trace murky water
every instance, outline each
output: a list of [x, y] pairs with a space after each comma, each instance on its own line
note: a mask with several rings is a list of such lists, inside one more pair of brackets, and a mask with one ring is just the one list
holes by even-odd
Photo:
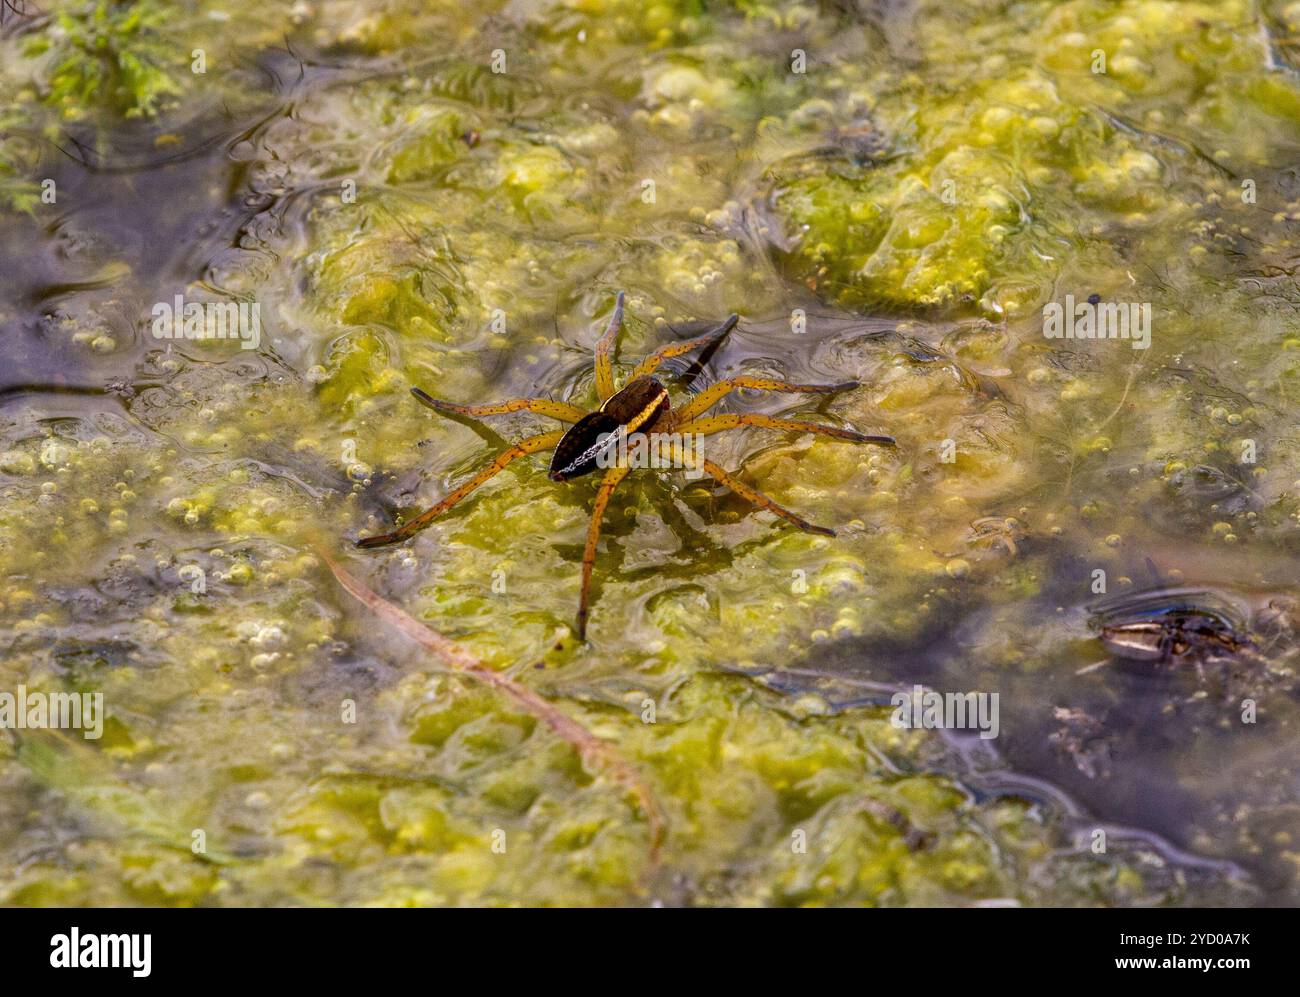
[[[1292, 64], [1300, 13], [1283, 4], [1154, 2], [805, 4], [435, 3], [100, 4], [52, 2], [6, 17], [0, 47], [0, 553], [1, 691], [102, 694], [103, 735], [15, 729], [0, 744], [0, 896], [7, 904], [604, 904], [1294, 904], [1299, 814], [1294, 621], [1300, 450], [1293, 425], [1300, 83]], [[593, 349], [620, 289], [628, 291], [618, 375], [647, 353], [737, 311], [741, 323], [707, 364], [701, 383], [739, 374], [862, 386], [830, 397], [733, 392], [721, 411], [792, 414], [898, 438], [894, 450], [752, 429], [709, 437], [708, 457], [837, 537], [803, 535], [706, 479], [638, 471], [606, 512], [587, 644], [574, 637], [580, 563], [596, 481], [548, 482], [544, 455], [523, 459], [405, 545], [361, 553], [351, 544], [431, 505], [510, 443], [555, 425], [525, 412], [477, 423], [440, 418], [413, 402], [410, 386], [462, 403], [536, 395], [594, 407]], [[1249, 652], [1214, 661], [1112, 658], [1089, 624], [1090, 605], [1163, 585], [1200, 591], [1234, 611]], [[521, 701], [445, 667], [344, 592], [321, 554], [600, 738], [650, 792], [665, 821], [661, 848], [648, 805]], [[999, 695], [999, 736], [895, 727], [890, 698], [915, 687]], [[154, 309], [175, 300], [257, 304], [258, 341], [159, 338]], [[1086, 314], [1132, 316], [1129, 338], [1045, 336], [1044, 306], [1068, 298]], [[90, 24], [135, 73], [94, 52]]]

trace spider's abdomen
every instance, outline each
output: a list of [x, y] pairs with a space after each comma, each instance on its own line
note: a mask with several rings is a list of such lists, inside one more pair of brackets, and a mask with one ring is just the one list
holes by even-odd
[[599, 410], [585, 416], [567, 431], [555, 449], [548, 473], [551, 480], [564, 481], [590, 473], [600, 466], [602, 455], [617, 448], [619, 438], [640, 430], [648, 430], [669, 407], [668, 391], [653, 377], [637, 377], [604, 402]]

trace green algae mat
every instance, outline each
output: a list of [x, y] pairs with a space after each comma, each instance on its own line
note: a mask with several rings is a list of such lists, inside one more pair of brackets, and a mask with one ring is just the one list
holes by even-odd
[[[273, 0], [0, 0], [0, 903], [13, 906], [660, 905], [787, 906], [1225, 906], [1300, 903], [1300, 617], [1300, 4], [1241, 0], [893, 0], [845, 2]], [[529, 396], [592, 411], [605, 395], [594, 357], [621, 291], [626, 299], [612, 371], [621, 385], [645, 355], [740, 318], [703, 364], [690, 352], [659, 369], [674, 408], [725, 377], [850, 386], [826, 395], [731, 391], [716, 407], [738, 430], [706, 437], [705, 457], [833, 536], [803, 532], [711, 478], [670, 468], [631, 473], [604, 510], [585, 640], [575, 620], [598, 474], [554, 482], [544, 453], [523, 457], [402, 544], [356, 548], [436, 503], [514, 444], [559, 424], [526, 408], [479, 421], [430, 412], [410, 389], [469, 406]], [[764, 416], [895, 438], [891, 448], [771, 428]], [[897, 704], [970, 693], [968, 723]]]

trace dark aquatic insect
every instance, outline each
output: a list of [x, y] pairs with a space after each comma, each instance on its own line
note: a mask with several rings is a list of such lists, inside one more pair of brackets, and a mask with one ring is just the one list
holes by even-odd
[[1171, 663], [1229, 657], [1249, 647], [1249, 640], [1241, 634], [1243, 627], [1239, 614], [1212, 593], [1194, 589], [1157, 589], [1118, 597], [1093, 605], [1092, 624], [1104, 646], [1115, 656], [1137, 661]]
[[1203, 500], [1223, 500], [1243, 490], [1243, 484], [1229, 474], [1210, 465], [1197, 465], [1189, 469], [1177, 472], [1170, 476], [1169, 482], [1172, 487], [1184, 490], [1190, 495]]
[[[704, 414], [732, 390], [747, 389], [800, 393], [831, 394], [858, 386], [854, 381], [830, 385], [808, 385], [750, 376], [737, 376], [715, 382], [679, 408], [671, 407], [667, 389], [651, 375], [666, 361], [703, 347], [702, 355], [711, 353], [739, 321], [735, 314], [706, 334], [667, 345], [641, 360], [624, 386], [616, 390], [611, 356], [622, 321], [624, 294], [619, 292], [608, 327], [595, 347], [594, 381], [601, 404], [596, 411], [586, 412], [568, 403], [538, 398], [518, 398], [485, 405], [463, 405], [436, 399], [416, 387], [411, 390], [417, 400], [440, 413], [476, 418], [528, 410], [572, 425], [567, 431], [548, 432], [520, 441], [436, 504], [390, 533], [359, 539], [356, 546], [372, 548], [404, 541], [428, 525], [521, 456], [554, 449], [549, 471], [550, 480], [562, 482], [591, 473], [602, 465], [607, 468], [598, 488], [584, 551], [577, 626], [579, 637], [585, 637], [589, 606], [589, 591], [602, 517], [615, 488], [632, 469], [627, 462], [610, 464], [610, 459], [633, 434], [660, 434], [682, 455], [680, 444], [672, 442], [687, 435], [704, 436], [745, 426], [819, 434], [853, 442], [894, 446], [893, 437], [858, 433], [849, 429], [758, 414]], [[835, 531], [811, 524], [705, 458], [698, 461], [698, 468], [751, 502], [807, 532], [833, 536]]]

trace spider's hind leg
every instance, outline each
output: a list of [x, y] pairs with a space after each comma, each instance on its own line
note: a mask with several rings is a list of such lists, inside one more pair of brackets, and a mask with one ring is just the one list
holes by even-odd
[[704, 459], [702, 463], [703, 470], [716, 480], [752, 503], [779, 516], [802, 531], [832, 537], [836, 535], [834, 530], [813, 524], [780, 505], [763, 493], [741, 481], [710, 460]]

